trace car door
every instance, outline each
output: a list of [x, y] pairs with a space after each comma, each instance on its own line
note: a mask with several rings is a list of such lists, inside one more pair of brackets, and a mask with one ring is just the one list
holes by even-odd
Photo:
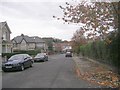
[[47, 57], [46, 53], [44, 53], [44, 57], [47, 62]]
[[30, 57], [26, 56], [25, 55], [24, 61], [24, 65], [25, 67], [29, 67], [30, 65]]
[[28, 56], [27, 59], [27, 63], [28, 67], [31, 66], [32, 61], [32, 57]]

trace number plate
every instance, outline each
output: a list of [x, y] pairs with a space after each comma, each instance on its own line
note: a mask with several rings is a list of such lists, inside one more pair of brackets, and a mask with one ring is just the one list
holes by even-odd
[[6, 68], [12, 68], [12, 66], [6, 66]]

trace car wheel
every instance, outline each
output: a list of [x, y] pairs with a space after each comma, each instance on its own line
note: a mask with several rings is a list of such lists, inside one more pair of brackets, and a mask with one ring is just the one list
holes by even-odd
[[6, 72], [6, 70], [1, 70], [4, 72]]
[[33, 64], [31, 61], [30, 67], [32, 67], [32, 63]]
[[48, 58], [46, 58], [46, 61], [48, 61]]
[[24, 66], [22, 64], [21, 66], [21, 71], [23, 71], [24, 70]]

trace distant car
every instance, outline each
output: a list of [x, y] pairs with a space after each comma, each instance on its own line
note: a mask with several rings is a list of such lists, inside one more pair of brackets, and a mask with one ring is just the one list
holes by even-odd
[[70, 52], [66, 52], [65, 57], [72, 57], [72, 53]]
[[12, 56], [7, 60], [7, 61], [2, 63], [2, 70], [4, 71], [8, 71], [19, 70], [23, 71], [24, 69], [28, 67], [32, 67], [33, 61], [31, 56], [27, 54], [17, 54]]
[[45, 53], [38, 53], [34, 58], [34, 62], [38, 62], [42, 61], [45, 62], [43, 61], [48, 61], [48, 55]]

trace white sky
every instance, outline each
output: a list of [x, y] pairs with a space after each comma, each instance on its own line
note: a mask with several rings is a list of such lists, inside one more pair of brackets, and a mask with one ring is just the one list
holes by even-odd
[[26, 35], [32, 36], [47, 37], [53, 37], [58, 38], [64, 40], [70, 40], [72, 38], [73, 34], [78, 28], [78, 26], [74, 25], [63, 24], [63, 21], [59, 21], [53, 18], [53, 15], [62, 17], [63, 12], [62, 11], [59, 7], [59, 5], [65, 5], [65, 3], [66, 1], [70, 1], [72, 0], [1, 0], [0, 3], [0, 22], [7, 21], [8, 24], [12, 32], [11, 37], [11, 39], [16, 36], [21, 35], [21, 33], [25, 34]]
[[[73, 3], [75, 1], [77, 2], [82, 0], [0, 0], [0, 22], [7, 21], [8, 24], [12, 32], [11, 37], [11, 39], [16, 36], [21, 35], [21, 33], [22, 33], [26, 35], [32, 36], [47, 37], [53, 37], [58, 38], [64, 40], [70, 40], [72, 38], [73, 34], [78, 28], [78, 26], [69, 24], [63, 24], [63, 21], [59, 21], [53, 18], [53, 15], [60, 17], [64, 16], [62, 10], [58, 7], [61, 5], [63, 5], [64, 6], [66, 1]], [[90, 1], [92, 0], [88, 0]]]

